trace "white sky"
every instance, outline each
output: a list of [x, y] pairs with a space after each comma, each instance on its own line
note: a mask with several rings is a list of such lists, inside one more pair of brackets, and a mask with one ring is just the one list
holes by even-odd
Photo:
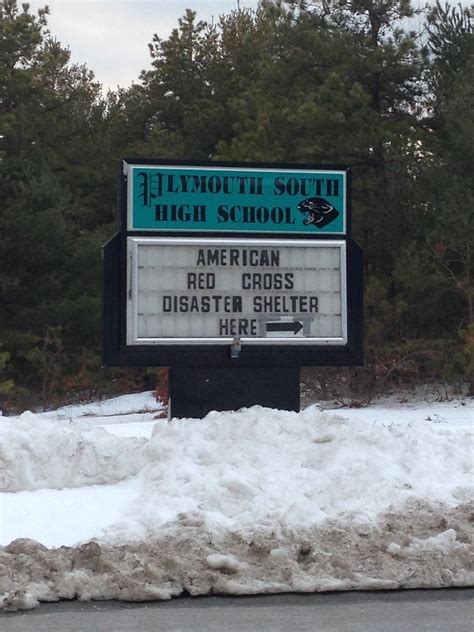
[[[118, 85], [125, 87], [138, 80], [139, 72], [150, 67], [148, 44], [155, 32], [162, 37], [167, 37], [187, 8], [191, 8], [197, 12], [198, 18], [209, 20], [237, 8], [237, 0], [47, 0], [41, 1], [33, 0], [29, 2], [31, 11], [35, 13], [41, 7], [48, 5], [50, 9], [48, 23], [50, 31], [63, 45], [70, 48], [72, 55], [72, 61], [86, 64], [89, 69], [93, 70], [98, 80], [107, 88], [116, 89]], [[240, 7], [257, 7], [258, 0], [240, 0]]]
[[[237, 8], [239, 0], [29, 0], [32, 13], [47, 4], [50, 8], [48, 22], [51, 33], [65, 46], [70, 48], [73, 62], [85, 63], [90, 70], [94, 71], [97, 79], [107, 88], [115, 89], [119, 86], [125, 87], [137, 81], [141, 70], [150, 68], [148, 45], [154, 33], [166, 38], [177, 25], [178, 18], [182, 16], [188, 7], [196, 11], [199, 19], [210, 20]], [[255, 8], [258, 4], [258, 0], [240, 0], [240, 8], [249, 7]], [[423, 6], [426, 0], [413, 0], [414, 6]], [[470, 4], [472, 0], [459, 0], [465, 6]], [[457, 5], [457, 1], [453, 0], [450, 4]]]

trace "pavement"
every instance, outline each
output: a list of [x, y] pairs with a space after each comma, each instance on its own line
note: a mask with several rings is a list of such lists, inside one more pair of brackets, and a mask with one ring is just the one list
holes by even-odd
[[474, 632], [474, 589], [450, 589], [296, 594], [285, 594], [232, 597], [213, 596], [207, 597], [184, 597], [165, 602], [130, 603], [118, 602], [84, 602], [72, 601], [43, 604], [37, 609], [25, 612], [0, 614], [0, 629], [4, 632], [242, 632], [459, 632]]

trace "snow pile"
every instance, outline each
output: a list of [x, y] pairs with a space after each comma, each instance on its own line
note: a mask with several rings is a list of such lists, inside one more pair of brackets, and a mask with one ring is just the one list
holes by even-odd
[[65, 406], [53, 411], [42, 413], [41, 416], [50, 417], [56, 419], [65, 419], [70, 420], [74, 418], [114, 416], [121, 415], [128, 415], [132, 411], [136, 414], [138, 410], [143, 414], [163, 410], [163, 405], [156, 400], [156, 396], [153, 391], [145, 391], [147, 392], [123, 395], [110, 399], [90, 403]]
[[[0, 589], [4, 607], [12, 609], [34, 607], [39, 601], [62, 598], [143, 600], [168, 598], [186, 591], [194, 595], [215, 592], [242, 594], [269, 592], [461, 586], [473, 584], [472, 554], [474, 537], [473, 436], [470, 426], [426, 421], [408, 422], [353, 418], [324, 413], [314, 406], [299, 414], [255, 407], [237, 412], [212, 413], [202, 420], [157, 421], [150, 440], [115, 437], [100, 429], [88, 430], [53, 421], [40, 423], [30, 414], [21, 417], [16, 428], [1, 420], [1, 455], [7, 455], [9, 489], [60, 488], [74, 484], [100, 485], [117, 481], [123, 501], [120, 511], [111, 512], [109, 523], [97, 522], [95, 537], [91, 523], [86, 540], [67, 547], [59, 532], [51, 549], [32, 539], [16, 539], [0, 550]], [[33, 495], [49, 493], [65, 501], [72, 491], [84, 493], [76, 520], [92, 509], [92, 490], [43, 490], [4, 496], [5, 507], [18, 496], [31, 507]], [[67, 542], [75, 541], [69, 532]]]
[[81, 600], [100, 599], [139, 600], [168, 599], [185, 591], [194, 596], [212, 593], [247, 594], [300, 591], [363, 590], [471, 585], [474, 580], [472, 565], [472, 509], [465, 504], [449, 510], [443, 505], [411, 501], [396, 510], [380, 515], [376, 526], [329, 520], [318, 526], [302, 529], [272, 525], [257, 525], [251, 529], [216, 530], [196, 515], [182, 515], [178, 521], [167, 524], [158, 537], [121, 546], [113, 545], [106, 541], [90, 542], [80, 546], [49, 549], [32, 540], [16, 540], [0, 550], [1, 591], [0, 605], [9, 611], [34, 607], [41, 601], [77, 598]]
[[103, 429], [83, 429], [71, 423], [66, 424], [41, 418], [29, 412], [25, 412], [17, 419], [2, 418], [0, 425], [0, 491], [14, 492], [47, 488], [79, 487], [84, 485], [103, 484], [119, 481], [136, 474], [142, 466], [142, 449], [147, 440], [135, 438], [120, 438], [111, 435]]
[[409, 427], [393, 424], [389, 426], [368, 424], [321, 412], [314, 406], [300, 413], [271, 410], [256, 406], [239, 412], [212, 413], [202, 420], [180, 420], [156, 423], [151, 440], [144, 449], [149, 464], [139, 472], [146, 487], [129, 519], [139, 515], [142, 537], [147, 537], [183, 510], [201, 512], [207, 522], [226, 526], [268, 524], [308, 527], [328, 518], [345, 516], [345, 520], [372, 521], [391, 504], [400, 505], [410, 498], [426, 498], [453, 506], [467, 499], [472, 488], [472, 434], [470, 429], [424, 423]]

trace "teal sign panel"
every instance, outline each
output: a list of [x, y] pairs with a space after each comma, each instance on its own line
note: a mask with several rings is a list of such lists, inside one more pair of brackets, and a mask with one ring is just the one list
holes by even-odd
[[128, 180], [128, 230], [153, 231], [179, 231], [261, 233], [277, 233], [314, 235], [321, 234], [342, 235], [346, 234], [346, 215], [347, 183], [345, 170], [276, 169], [211, 166], [126, 165]]

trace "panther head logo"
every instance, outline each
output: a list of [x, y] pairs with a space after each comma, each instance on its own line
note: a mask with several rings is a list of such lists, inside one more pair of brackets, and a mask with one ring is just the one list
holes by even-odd
[[329, 202], [323, 198], [319, 197], [313, 197], [302, 200], [298, 205], [298, 210], [303, 213], [307, 214], [303, 221], [305, 226], [312, 224], [318, 228], [322, 228], [334, 220], [339, 214], [336, 208]]

